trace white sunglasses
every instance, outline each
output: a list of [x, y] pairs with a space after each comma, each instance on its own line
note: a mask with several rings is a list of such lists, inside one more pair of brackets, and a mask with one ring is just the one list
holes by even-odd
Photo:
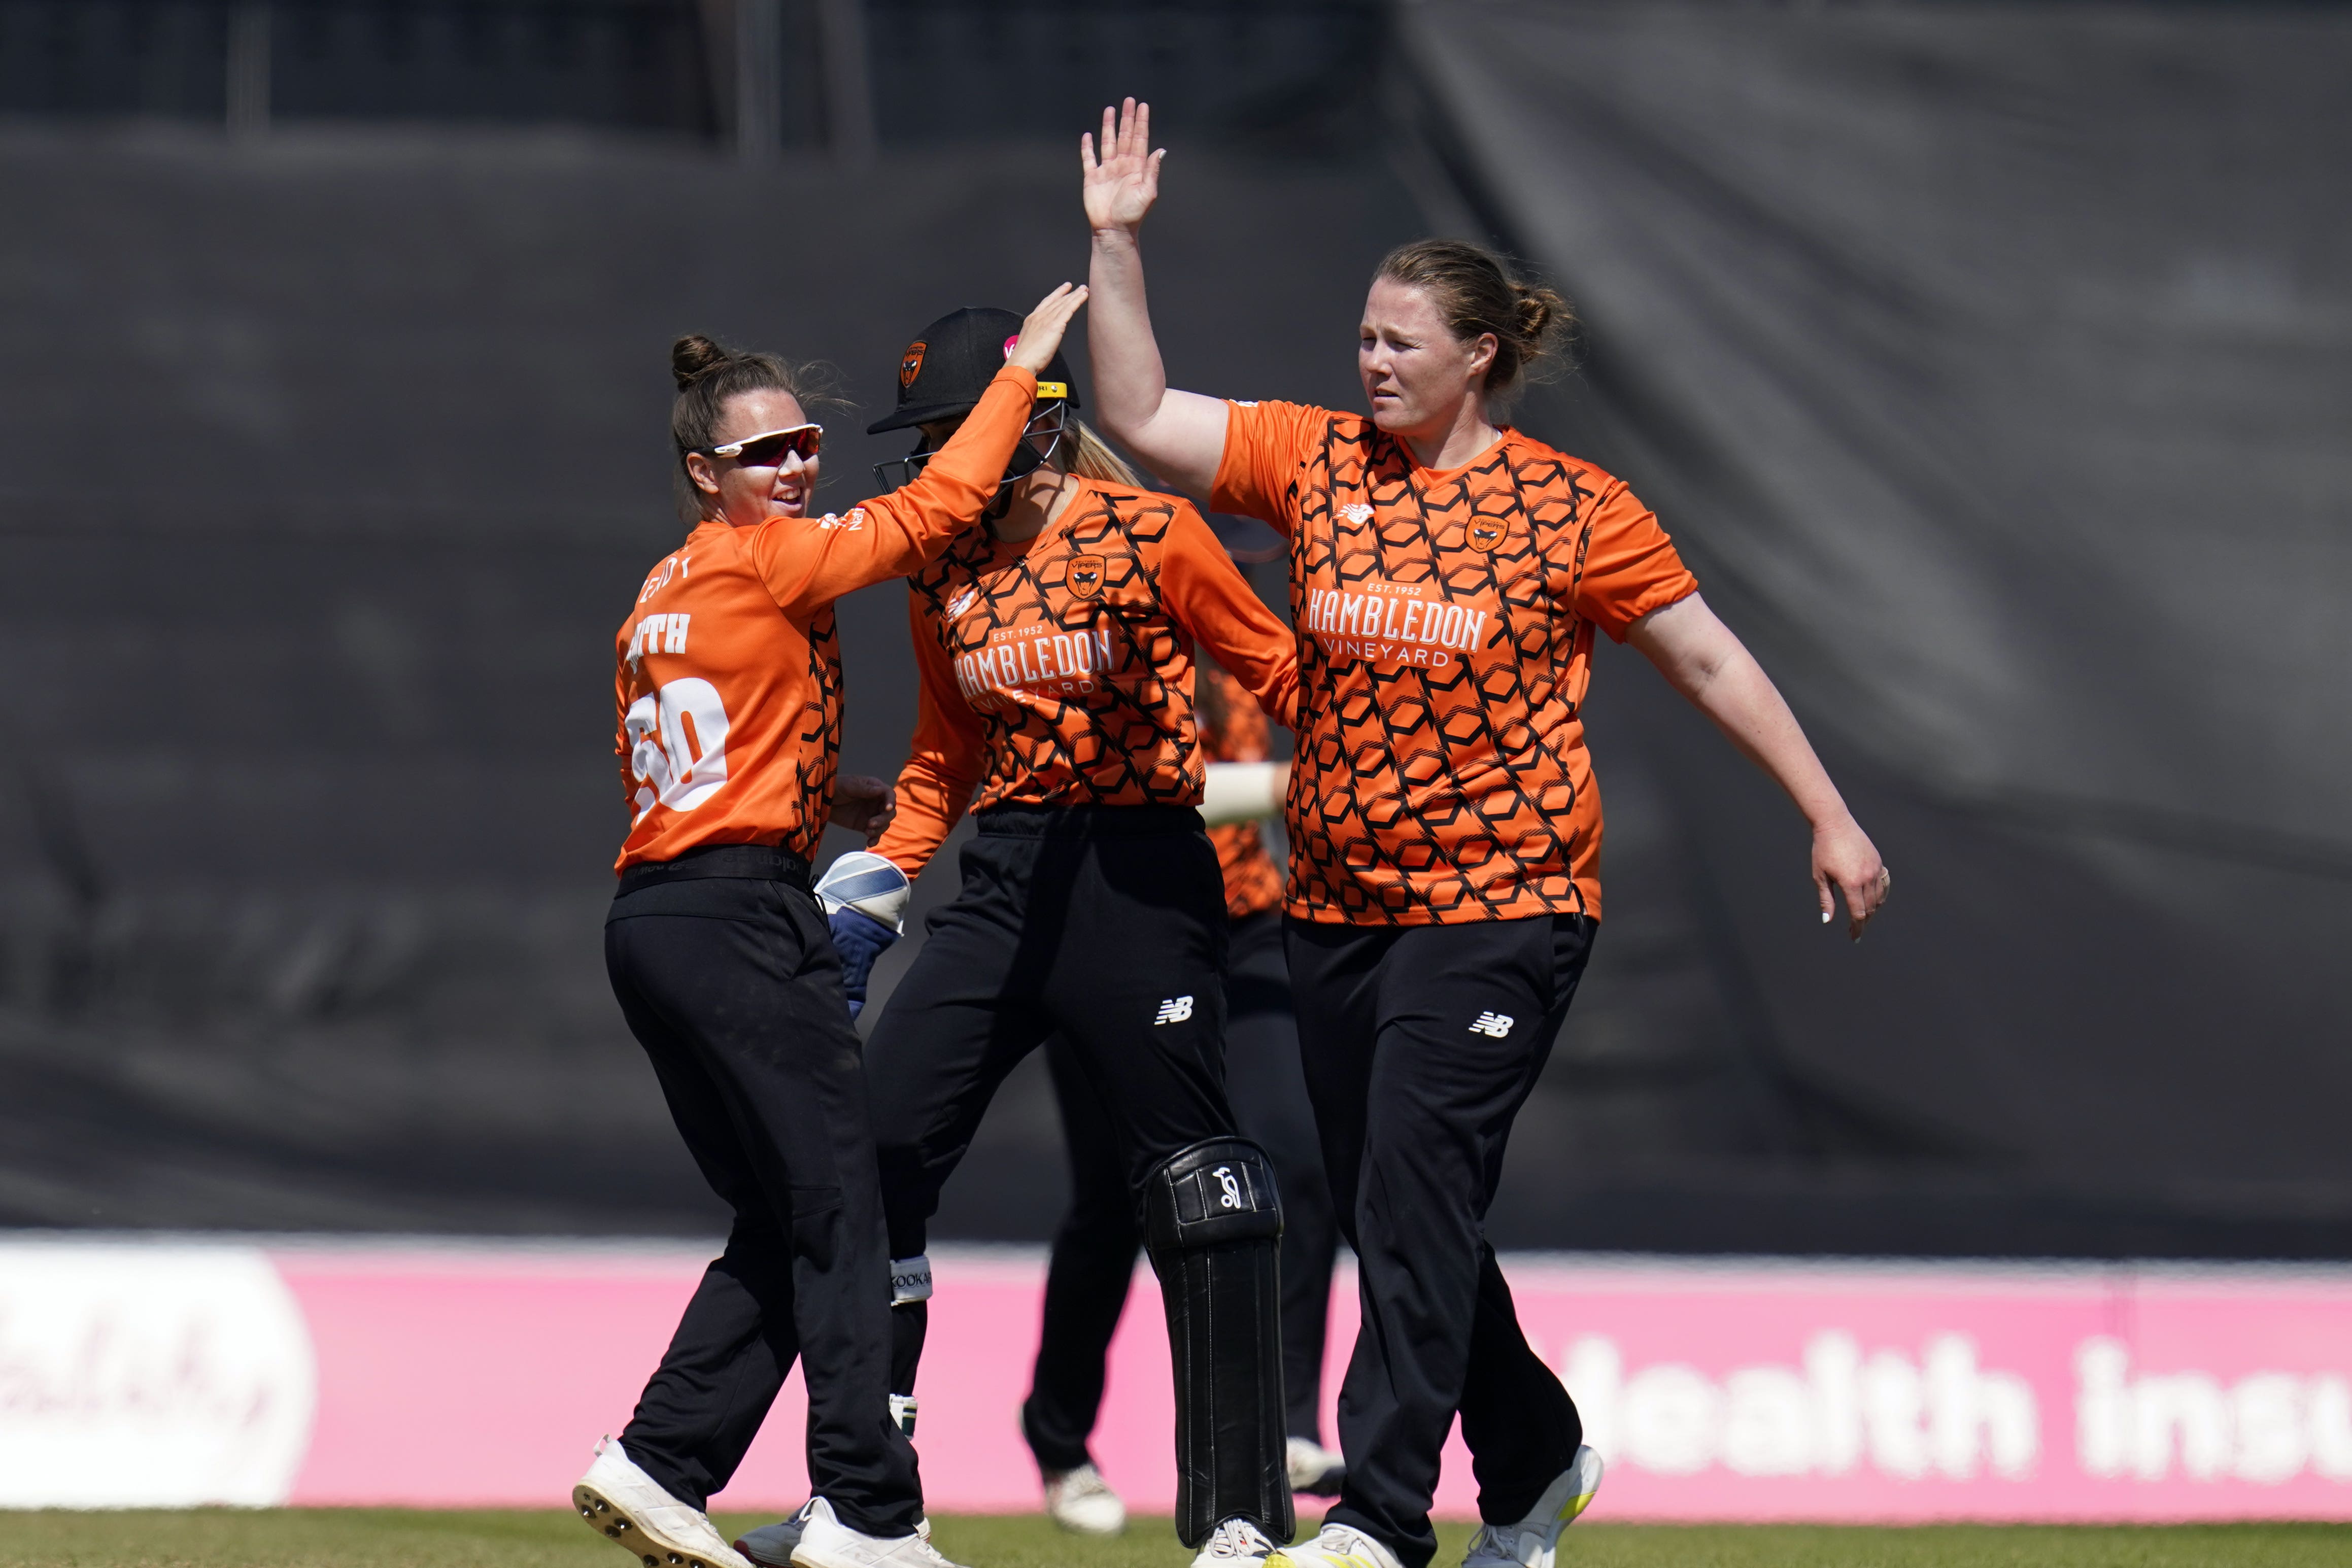
[[732, 458], [748, 467], [779, 467], [787, 454], [798, 456], [804, 461], [817, 456], [822, 447], [823, 426], [815, 422], [751, 436], [735, 442], [702, 449], [708, 456]]

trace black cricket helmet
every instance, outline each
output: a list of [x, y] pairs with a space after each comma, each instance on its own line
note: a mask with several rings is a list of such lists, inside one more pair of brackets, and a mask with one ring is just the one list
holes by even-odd
[[[970, 412], [1009, 358], [1022, 329], [1024, 318], [1013, 310], [967, 306], [932, 322], [906, 348], [898, 370], [898, 405], [891, 414], [867, 426], [869, 435], [959, 417]], [[1035, 470], [1058, 448], [1069, 409], [1080, 405], [1066, 362], [1058, 351], [1040, 378], [1028, 436], [1016, 445], [1003, 479], [1008, 484]], [[935, 451], [919, 448], [908, 458], [875, 465], [877, 480], [887, 488], [910, 481]], [[1042, 449], [1032, 437], [1050, 437]]]

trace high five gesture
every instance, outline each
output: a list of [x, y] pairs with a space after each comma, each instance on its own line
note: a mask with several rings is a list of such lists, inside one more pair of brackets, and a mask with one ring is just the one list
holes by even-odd
[[1108, 106], [1103, 112], [1099, 159], [1094, 135], [1082, 134], [1081, 146], [1085, 205], [1090, 227], [1098, 233], [1111, 228], [1133, 235], [1157, 199], [1159, 170], [1166, 151], [1150, 149], [1150, 107], [1129, 97], [1117, 111]]
[[1081, 136], [1084, 201], [1093, 237], [1089, 280], [1094, 305], [1089, 322], [1089, 348], [1097, 376], [1103, 424], [1152, 472], [1196, 498], [1206, 498], [1225, 445], [1227, 409], [1222, 400], [1170, 389], [1150, 318], [1138, 237], [1141, 222], [1156, 201], [1162, 152], [1150, 150], [1150, 106], [1128, 98], [1118, 110], [1104, 110], [1099, 152], [1092, 133]]

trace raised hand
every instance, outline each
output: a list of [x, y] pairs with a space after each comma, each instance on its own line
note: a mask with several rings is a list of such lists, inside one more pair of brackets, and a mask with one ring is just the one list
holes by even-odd
[[1160, 167], [1166, 152], [1150, 150], [1150, 107], [1129, 97], [1118, 110], [1104, 109], [1098, 160], [1094, 135], [1082, 135], [1081, 153], [1085, 208], [1090, 227], [1095, 230], [1119, 229], [1133, 234], [1156, 200]]
[[1059, 348], [1067, 327], [1088, 296], [1088, 289], [1066, 282], [1048, 294], [1024, 320], [1022, 331], [1006, 362], [1022, 367], [1039, 374], [1047, 368]]

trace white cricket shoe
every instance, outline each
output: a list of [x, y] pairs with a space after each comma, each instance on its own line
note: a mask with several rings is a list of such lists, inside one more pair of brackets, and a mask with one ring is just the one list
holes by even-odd
[[1288, 1484], [1293, 1492], [1328, 1497], [1339, 1494], [1346, 1472], [1343, 1458], [1309, 1438], [1293, 1436], [1286, 1439], [1286, 1455]]
[[[786, 1520], [751, 1531], [734, 1542], [735, 1549], [759, 1568], [789, 1568], [793, 1551], [800, 1542], [806, 1505]], [[931, 1531], [928, 1517], [918, 1521], [917, 1532], [928, 1540]]]
[[1235, 1516], [1218, 1524], [1192, 1560], [1192, 1568], [1250, 1568], [1273, 1561], [1276, 1544], [1250, 1521]]
[[651, 1568], [751, 1568], [751, 1564], [728, 1545], [703, 1511], [676, 1499], [628, 1458], [621, 1445], [608, 1436], [599, 1443], [593, 1464], [572, 1490], [572, 1503], [588, 1524]]
[[1570, 1467], [1546, 1489], [1529, 1514], [1513, 1525], [1483, 1525], [1472, 1539], [1463, 1568], [1552, 1568], [1559, 1535], [1586, 1510], [1601, 1484], [1603, 1468], [1600, 1456], [1589, 1447], [1580, 1446]]
[[1128, 1514], [1121, 1499], [1107, 1483], [1091, 1462], [1069, 1470], [1045, 1472], [1044, 1497], [1046, 1514], [1064, 1529], [1084, 1535], [1112, 1536], [1123, 1531]]
[[1313, 1541], [1283, 1548], [1268, 1560], [1268, 1568], [1401, 1568], [1401, 1563], [1391, 1551], [1372, 1538], [1345, 1524], [1326, 1523]]
[[794, 1568], [958, 1568], [932, 1546], [926, 1520], [914, 1532], [896, 1538], [866, 1535], [839, 1522], [829, 1501], [821, 1496], [811, 1499], [796, 1518], [801, 1534], [790, 1555]]

